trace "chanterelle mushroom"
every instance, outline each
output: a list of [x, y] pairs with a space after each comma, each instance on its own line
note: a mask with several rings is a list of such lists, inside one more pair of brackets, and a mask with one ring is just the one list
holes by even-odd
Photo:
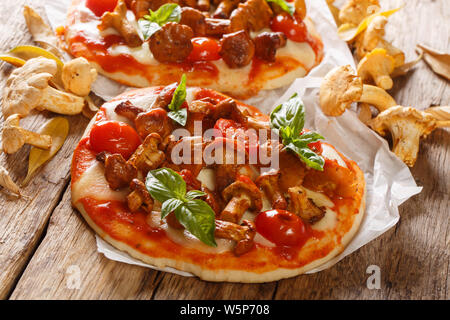
[[348, 0], [339, 11], [339, 19], [341, 23], [348, 23], [354, 25], [358, 25], [363, 19], [372, 14], [376, 12], [380, 9], [379, 0]]
[[363, 59], [364, 56], [371, 51], [376, 48], [382, 48], [386, 50], [388, 55], [392, 56], [395, 61], [395, 67], [399, 67], [405, 63], [405, 55], [401, 50], [397, 48], [387, 41], [383, 39], [385, 32], [384, 28], [388, 21], [388, 19], [384, 16], [381, 15], [374, 18], [369, 24], [364, 32], [357, 37], [355, 42], [356, 52], [359, 59]]
[[164, 162], [165, 156], [164, 152], [158, 149], [159, 145], [161, 144], [162, 140], [159, 134], [155, 133], [151, 133], [146, 137], [144, 141], [137, 149], [127, 162], [134, 165], [137, 169], [142, 171], [146, 173], [150, 170], [156, 169]]
[[96, 80], [97, 76], [97, 70], [91, 66], [87, 59], [81, 57], [72, 60], [64, 64], [62, 71], [62, 81], [66, 90], [83, 97], [88, 95], [91, 90], [92, 83]]
[[8, 117], [5, 121], [3, 126], [2, 135], [2, 147], [4, 152], [10, 154], [17, 152], [24, 144], [29, 144], [39, 148], [46, 149], [50, 149], [52, 142], [52, 138], [47, 135], [41, 135], [24, 129], [20, 127], [20, 117], [17, 113]]
[[225, 208], [220, 215], [220, 219], [231, 222], [235, 223], [239, 223], [243, 215], [248, 208], [253, 209], [259, 211], [262, 207], [262, 198], [261, 193], [254, 183], [249, 179], [245, 179], [249, 181], [238, 180], [227, 187], [223, 190], [222, 195], [225, 201], [229, 201]]
[[319, 97], [320, 101], [320, 105], [324, 113], [329, 116], [340, 116], [354, 102], [363, 102], [376, 107], [380, 112], [398, 104], [384, 89], [371, 85], [363, 84], [361, 78], [355, 75], [351, 67], [347, 65], [334, 68], [325, 77], [321, 85]]
[[431, 115], [411, 107], [395, 106], [382, 112], [375, 118], [369, 121], [369, 126], [381, 135], [385, 135], [386, 131], [390, 131], [393, 141], [393, 152], [404, 162], [410, 167], [414, 166], [418, 154], [420, 138], [428, 135], [437, 127], [437, 123]]
[[102, 21], [98, 28], [101, 30], [105, 30], [111, 27], [117, 30], [125, 40], [127, 44], [131, 47], [137, 47], [142, 44], [142, 40], [134, 26], [128, 21], [127, 16], [127, 6], [124, 0], [119, 0], [113, 12], [105, 12], [102, 17]]
[[288, 188], [288, 191], [290, 199], [289, 204], [289, 211], [298, 215], [304, 220], [312, 224], [322, 219], [325, 215], [325, 211], [323, 207], [318, 207], [311, 199], [307, 198], [306, 192], [304, 188], [299, 186]]
[[79, 114], [82, 110], [84, 105], [84, 99], [74, 95], [60, 91], [54, 88], [49, 86], [48, 81], [57, 73], [57, 66], [55, 61], [47, 58], [40, 57], [28, 60], [23, 66], [14, 70], [8, 79], [3, 94], [3, 113], [6, 118], [13, 114], [18, 114], [22, 117], [27, 116], [31, 110], [35, 108], [48, 110], [57, 113], [69, 115]]
[[215, 219], [215, 236], [219, 238], [229, 239], [236, 241], [236, 245], [234, 251], [237, 256], [239, 256], [251, 250], [254, 244], [254, 237], [256, 233], [256, 228], [253, 222], [248, 220], [244, 220], [241, 225], [236, 224], [231, 222], [219, 220]]
[[133, 179], [130, 184], [130, 188], [132, 191], [127, 197], [127, 203], [129, 208], [131, 212], [135, 212], [141, 208], [146, 212], [149, 213], [152, 211], [153, 205], [153, 201], [143, 182], [137, 179]]
[[366, 55], [359, 63], [357, 69], [357, 73], [361, 78], [364, 84], [368, 81], [373, 79], [376, 85], [386, 90], [391, 89], [393, 85], [393, 81], [389, 75], [394, 71], [395, 59], [388, 55], [385, 49], [377, 48]]
[[256, 183], [259, 187], [263, 189], [265, 193], [269, 198], [271, 202], [272, 208], [277, 209], [287, 209], [287, 203], [285, 198], [283, 194], [280, 189], [278, 179], [279, 181], [279, 171], [277, 172], [269, 172], [261, 175], [257, 178]]

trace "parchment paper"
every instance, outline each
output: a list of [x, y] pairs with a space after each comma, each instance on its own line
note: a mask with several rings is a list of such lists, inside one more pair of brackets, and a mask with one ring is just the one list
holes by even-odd
[[[320, 133], [343, 154], [357, 163], [365, 174], [366, 184], [366, 212], [359, 230], [357, 234], [342, 253], [323, 265], [309, 272], [313, 273], [329, 268], [349, 254], [381, 235], [397, 223], [399, 219], [398, 206], [414, 195], [419, 193], [422, 188], [417, 186], [407, 166], [390, 151], [387, 142], [360, 122], [355, 113], [351, 110], [345, 112], [342, 116], [335, 118], [328, 117], [323, 114], [318, 104], [318, 89], [324, 75], [335, 66], [350, 64], [354, 67], [354, 61], [346, 43], [339, 39], [336, 32], [336, 26], [325, 0], [307, 1], [308, 14], [314, 22], [318, 31], [321, 35], [324, 43], [325, 57], [321, 64], [312, 70], [308, 76], [297, 79], [290, 87], [264, 92], [246, 102], [257, 106], [264, 112], [268, 113], [281, 102], [286, 100], [295, 92], [299, 93], [303, 98], [306, 109], [306, 127]], [[97, 236], [97, 243], [98, 251], [104, 254], [107, 258], [122, 262], [151, 268], [162, 271], [175, 273], [184, 276], [192, 276], [191, 274], [170, 268], [161, 269], [132, 258], [127, 254], [116, 249]], [[100, 76], [93, 87], [93, 92], [107, 100], [130, 88]], [[48, 0], [45, 7], [53, 28], [65, 24], [66, 11], [71, 0], [54, 1]]]

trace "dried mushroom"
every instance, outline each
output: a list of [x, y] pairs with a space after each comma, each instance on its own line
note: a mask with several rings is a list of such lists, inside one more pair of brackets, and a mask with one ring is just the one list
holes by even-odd
[[342, 7], [339, 12], [339, 19], [341, 23], [346, 23], [354, 25], [358, 25], [368, 16], [379, 11], [380, 9], [380, 5], [378, 0], [348, 0]]

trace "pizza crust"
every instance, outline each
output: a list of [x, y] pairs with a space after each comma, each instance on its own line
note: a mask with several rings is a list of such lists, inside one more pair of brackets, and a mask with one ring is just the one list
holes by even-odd
[[[76, 178], [72, 177], [72, 198], [72, 203], [78, 210], [86, 221], [99, 236], [116, 248], [127, 253], [132, 257], [161, 269], [168, 267], [193, 274], [204, 280], [211, 281], [223, 281], [249, 283], [259, 283], [279, 280], [284, 278], [293, 277], [304, 273], [316, 268], [332, 259], [342, 252], [356, 234], [363, 218], [365, 209], [365, 186], [364, 175], [357, 165], [351, 161], [346, 161], [346, 165], [356, 174], [356, 182], [361, 194], [354, 197], [361, 200], [358, 212], [354, 214], [353, 222], [350, 229], [341, 237], [339, 244], [321, 258], [312, 261], [298, 268], [288, 268], [280, 267], [273, 270], [263, 271], [258, 270], [254, 271], [239, 270], [235, 268], [219, 268], [215, 267], [210, 269], [202, 265], [189, 262], [181, 259], [177, 259], [176, 255], [172, 258], [152, 257], [138, 250], [134, 247], [114, 238], [107, 233], [90, 217], [79, 198], [83, 196], [74, 185], [81, 179], [80, 175]], [[148, 101], [146, 97], [152, 99], [151, 95], [155, 95], [154, 88], [147, 88], [126, 93], [114, 99], [110, 104], [114, 104], [122, 100], [132, 100], [137, 101], [141, 98], [141, 103]], [[89, 132], [94, 122], [95, 117], [88, 126], [83, 136], [85, 138]], [[189, 96], [194, 96], [199, 88], [190, 88]], [[237, 258], [246, 261], [245, 255]], [[147, 239], [145, 240], [151, 242], [151, 240]], [[157, 245], [155, 242], [151, 245]], [[346, 158], [339, 154], [344, 159]]]
[[[123, 55], [131, 57], [140, 65], [134, 68], [127, 64], [128, 71], [119, 69], [115, 70], [109, 69], [114, 63], [108, 63], [97, 57], [98, 48], [93, 50], [84, 44], [82, 40], [78, 39], [73, 46], [72, 40], [82, 33], [89, 41], [97, 42], [105, 36], [117, 33], [114, 29], [109, 28], [101, 33], [96, 26], [100, 23], [95, 16], [85, 6], [82, 0], [74, 0], [69, 10], [65, 39], [68, 52], [77, 57], [84, 57], [102, 74], [120, 83], [134, 87], [146, 87], [158, 85], [166, 85], [178, 81], [183, 73], [187, 74], [188, 86], [207, 87], [233, 96], [240, 99], [246, 99], [257, 94], [261, 90], [268, 90], [283, 87], [304, 76], [321, 61], [323, 54], [323, 48], [320, 37], [314, 27], [312, 20], [307, 17], [304, 21], [312, 38], [318, 43], [318, 47], [314, 50], [309, 43], [287, 40], [287, 45], [277, 50], [276, 63], [264, 63], [255, 76], [252, 63], [242, 68], [234, 69], [229, 68], [222, 59], [216, 61], [204, 62], [204, 66], [198, 69], [190, 65], [180, 64], [163, 64], [154, 59], [146, 43], [142, 47], [130, 48], [125, 45], [113, 46], [107, 49], [108, 55], [116, 56]], [[253, 32], [252, 36], [272, 30], [267, 28], [257, 32]]]

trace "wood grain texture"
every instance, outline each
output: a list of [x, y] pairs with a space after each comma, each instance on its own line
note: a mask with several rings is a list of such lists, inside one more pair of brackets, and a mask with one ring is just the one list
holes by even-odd
[[[277, 282], [255, 285], [205, 282], [195, 278], [187, 278], [111, 261], [97, 253], [93, 233], [70, 206], [70, 197], [68, 190], [53, 214], [45, 237], [29, 263], [11, 296], [12, 299], [113, 299], [349, 299], [448, 299], [449, 250], [450, 172], [450, 131], [441, 129], [436, 131], [422, 142], [418, 161], [412, 172], [418, 184], [424, 187], [423, 192], [400, 207], [401, 220], [395, 227], [329, 269], [316, 274], [302, 276]], [[450, 11], [445, 0], [410, 0], [402, 10], [390, 19], [387, 38], [394, 39], [394, 44], [405, 50], [408, 60], [415, 58], [415, 43], [422, 43], [449, 52], [450, 24]], [[396, 79], [392, 92], [399, 103], [424, 109], [430, 105], [450, 105], [449, 83], [434, 74], [422, 61], [415, 69], [406, 76]], [[381, 290], [368, 290], [366, 283], [369, 276], [366, 271], [370, 265], [379, 265], [381, 273]], [[68, 289], [68, 266], [77, 265], [81, 273], [80, 289]], [[400, 0], [383, 0], [383, 8], [393, 8], [405, 2]], [[26, 232], [22, 225], [17, 232], [12, 221], [9, 231], [14, 235]], [[16, 274], [10, 273], [12, 282]], [[5, 220], [0, 216], [1, 227]], [[16, 237], [14, 244], [21, 243]]]
[[[59, 202], [70, 178], [69, 169], [73, 150], [88, 120], [80, 116], [68, 118], [70, 122], [70, 132], [64, 145], [57, 155], [41, 169], [24, 190], [25, 198], [18, 200], [0, 191], [0, 298], [7, 297], [36, 247], [44, 231], [52, 212]], [[26, 1], [17, 1], [13, 2], [2, 2], [0, 13], [0, 31], [1, 52], [6, 51], [19, 44], [32, 44], [31, 39], [26, 31], [26, 27], [22, 14], [22, 4]], [[29, 147], [24, 147], [18, 153], [11, 155], [1, 154], [0, 163], [9, 170], [12, 178], [20, 184], [26, 176]], [[25, 128], [36, 132], [44, 123], [54, 116], [54, 114], [33, 112], [31, 115], [21, 121], [21, 125]], [[1, 75], [0, 85], [1, 89], [13, 68], [2, 62], [0, 71]]]

